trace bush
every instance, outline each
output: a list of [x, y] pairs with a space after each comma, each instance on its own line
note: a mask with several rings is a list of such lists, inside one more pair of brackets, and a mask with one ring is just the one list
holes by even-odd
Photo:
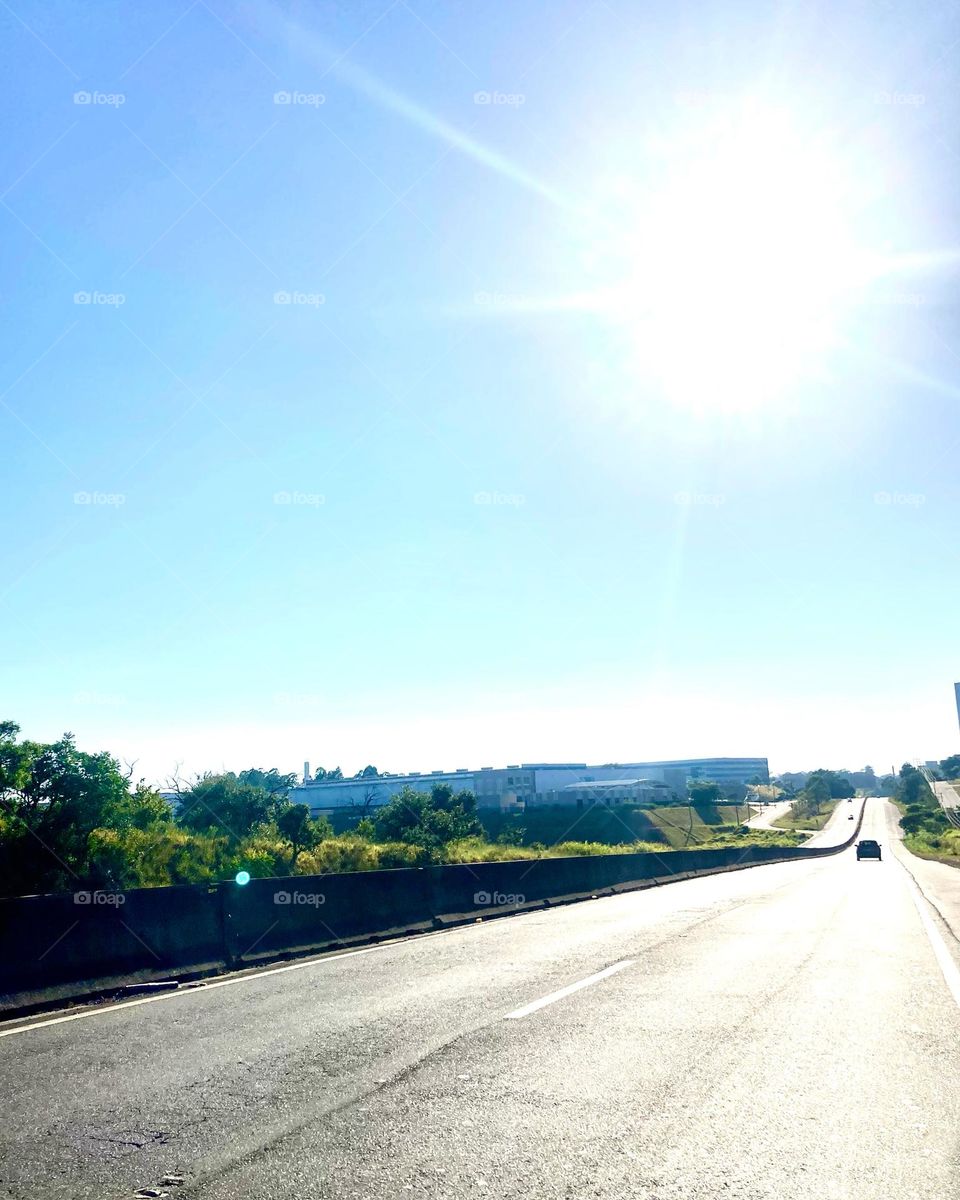
[[377, 836], [385, 841], [401, 841], [436, 851], [451, 842], [482, 835], [483, 830], [475, 812], [475, 798], [470, 791], [461, 791], [455, 795], [449, 785], [438, 784], [428, 793], [417, 792], [407, 786], [377, 813], [374, 821]]

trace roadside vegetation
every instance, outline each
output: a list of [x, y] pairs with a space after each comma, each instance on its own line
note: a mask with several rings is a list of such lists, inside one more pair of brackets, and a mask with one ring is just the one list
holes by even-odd
[[[922, 773], [910, 764], [903, 764], [898, 777], [897, 788], [894, 799], [901, 812], [900, 824], [904, 834], [904, 843], [911, 852], [921, 857], [933, 858], [960, 866], [960, 830], [952, 826]], [[960, 754], [939, 762], [939, 774], [946, 780], [956, 780], [960, 775]]]
[[[0, 721], [0, 896], [105, 888], [110, 889], [212, 883], [244, 872], [261, 877], [502, 860], [755, 845], [796, 845], [803, 837], [788, 831], [750, 830], [741, 823], [752, 813], [741, 792], [730, 798], [712, 781], [692, 781], [688, 804], [641, 809], [534, 810], [519, 817], [478, 814], [474, 794], [439, 784], [427, 794], [406, 789], [384, 806], [355, 809], [351, 828], [339, 828], [287, 799], [296, 777], [257, 767], [234, 773], [204, 774], [187, 784], [177, 779], [163, 795], [107, 754], [79, 751], [70, 733], [50, 745], [21, 739], [16, 723]], [[340, 768], [318, 773], [322, 778], [343, 778]], [[356, 778], [377, 776], [371, 765]]]
[[788, 812], [771, 822], [778, 828], [814, 832], [823, 829], [835, 810], [839, 801], [853, 798], [856, 789], [846, 776], [837, 772], [821, 768], [810, 773], [803, 788], [795, 797]]

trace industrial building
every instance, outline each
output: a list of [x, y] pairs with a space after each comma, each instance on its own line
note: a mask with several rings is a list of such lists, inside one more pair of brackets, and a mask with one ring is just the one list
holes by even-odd
[[[406, 787], [426, 792], [439, 783], [449, 785], [454, 791], [469, 790], [476, 796], [478, 808], [520, 811], [533, 806], [604, 804], [652, 804], [685, 799], [689, 779], [713, 780], [725, 787], [754, 781], [769, 782], [767, 758], [710, 758], [698, 759], [592, 765], [581, 763], [526, 763], [504, 767], [390, 774], [331, 781], [310, 779], [309, 764], [305, 764], [303, 784], [291, 792], [291, 802], [306, 804], [314, 814], [345, 809], [368, 810], [383, 806]], [[590, 785], [617, 785], [610, 788]]]

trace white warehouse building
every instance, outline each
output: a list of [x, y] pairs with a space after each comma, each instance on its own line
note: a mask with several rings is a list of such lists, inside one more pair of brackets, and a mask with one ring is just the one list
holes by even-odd
[[[503, 768], [458, 769], [454, 771], [409, 772], [330, 781], [310, 779], [309, 764], [305, 764], [303, 784], [290, 793], [291, 802], [306, 804], [314, 814], [346, 809], [367, 810], [383, 806], [407, 786], [417, 791], [428, 791], [436, 784], [446, 784], [455, 791], [468, 790], [475, 794], [478, 808], [514, 810], [535, 806], [568, 805], [582, 806], [591, 803], [661, 803], [670, 798], [685, 799], [688, 779], [711, 779], [722, 785], [741, 784], [759, 778], [763, 783], [769, 780], [767, 758], [719, 758], [619, 764], [551, 763], [514, 764]], [[620, 784], [618, 789], [593, 788], [589, 785]]]

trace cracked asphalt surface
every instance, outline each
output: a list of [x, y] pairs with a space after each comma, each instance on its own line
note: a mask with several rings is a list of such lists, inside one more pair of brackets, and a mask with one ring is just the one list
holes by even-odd
[[[815, 862], [777, 864], [445, 931], [108, 1009], [57, 1025], [46, 1018], [1, 1027], [25, 1030], [0, 1038], [3, 1087], [0, 1129], [0, 1197], [114, 1200], [147, 1188], [186, 1200], [406, 1197], [673, 1198], [956, 1200], [960, 1186], [960, 1012], [914, 902], [913, 884], [897, 853], [857, 864], [852, 850]], [[504, 1018], [549, 994], [625, 961], [630, 965], [523, 1016]], [[890, 845], [889, 804], [869, 800], [862, 833]], [[930, 913], [956, 963], [958, 946], [942, 924], [948, 901]], [[945, 892], [960, 874], [941, 867]]]

